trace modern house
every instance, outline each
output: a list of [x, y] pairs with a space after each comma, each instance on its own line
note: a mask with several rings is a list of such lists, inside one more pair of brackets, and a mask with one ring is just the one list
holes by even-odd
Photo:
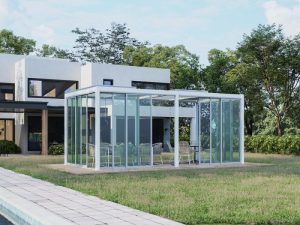
[[[244, 97], [240, 95], [225, 94], [186, 90], [170, 90], [170, 71], [166, 69], [150, 68], [94, 63], [82, 64], [60, 59], [4, 54], [0, 54], [0, 140], [12, 140], [21, 147], [23, 153], [37, 153], [48, 154], [48, 148], [51, 144], [64, 143], [65, 149], [65, 164], [74, 164], [95, 169], [121, 167], [144, 166], [151, 166], [168, 162], [178, 167], [181, 162], [188, 163], [192, 162], [201, 163], [244, 163]], [[189, 124], [189, 142], [180, 142], [180, 123]]]
[[[141, 88], [150, 89], [169, 89], [170, 77], [169, 70], [165, 69], [147, 68], [102, 64], [88, 63], [84, 65], [66, 60], [31, 56], [4, 54], [0, 54], [0, 140], [11, 140], [21, 147], [23, 153], [40, 153], [47, 154], [48, 150], [48, 146], [54, 143], [64, 143], [64, 99], [65, 93], [97, 85]], [[156, 119], [153, 123], [160, 131], [155, 138], [160, 139], [164, 124], [163, 119]]]

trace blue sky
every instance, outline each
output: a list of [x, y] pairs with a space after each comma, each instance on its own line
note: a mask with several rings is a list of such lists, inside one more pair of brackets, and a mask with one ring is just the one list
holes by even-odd
[[241, 39], [243, 34], [248, 33], [259, 24], [282, 24], [286, 35], [294, 35], [300, 32], [300, 0], [182, 0], [67, 0], [0, 0], [0, 29], [6, 28], [12, 30], [18, 35], [36, 39], [38, 47], [44, 43], [64, 48], [71, 49], [74, 43], [75, 36], [70, 32], [74, 27], [85, 28], [93, 27], [102, 30], [110, 26], [110, 22], [126, 23], [131, 30], [132, 36], [143, 41], [148, 41], [152, 44], [158, 44], [171, 45], [182, 44], [186, 46], [188, 50], [199, 55], [201, 64], [207, 65], [207, 54], [210, 49], [215, 48], [221, 49], [234, 48]]

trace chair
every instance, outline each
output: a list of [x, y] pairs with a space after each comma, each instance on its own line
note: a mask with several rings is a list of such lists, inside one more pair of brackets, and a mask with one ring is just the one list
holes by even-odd
[[153, 158], [156, 156], [158, 156], [160, 159], [162, 165], [163, 163], [162, 155], [161, 154], [163, 150], [162, 145], [162, 143], [154, 143], [153, 146]]
[[124, 155], [125, 151], [125, 146], [122, 142], [121, 144], [115, 145], [114, 148], [114, 166], [115, 164], [116, 166], [117, 162], [120, 167], [122, 164], [122, 159]]
[[149, 166], [151, 159], [150, 161], [151, 155], [151, 148], [152, 148], [150, 143], [141, 143], [139, 147], [140, 151], [139, 160], [139, 165], [146, 165], [148, 164]]
[[106, 167], [109, 167], [110, 163], [111, 150], [110, 145], [109, 143], [101, 143], [100, 148], [100, 156], [101, 164], [105, 162], [106, 163]]
[[88, 168], [90, 163], [90, 158], [92, 158], [91, 166], [89, 167], [94, 167], [95, 165], [95, 145], [93, 144], [87, 144], [88, 146], [88, 158], [87, 163], [88, 161]]
[[195, 160], [191, 160], [192, 154], [193, 156], [193, 151], [190, 147], [188, 142], [186, 141], [180, 141], [179, 144], [179, 158], [181, 162], [185, 156], [186, 158], [187, 156], [188, 162], [189, 164]]

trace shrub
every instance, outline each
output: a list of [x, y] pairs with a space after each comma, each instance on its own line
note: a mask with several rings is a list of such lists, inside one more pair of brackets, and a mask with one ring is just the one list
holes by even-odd
[[4, 140], [0, 140], [0, 155], [5, 154], [5, 155], [12, 154], [17, 154], [21, 153], [21, 148], [12, 141]]
[[64, 153], [64, 145], [62, 144], [52, 144], [54, 145], [50, 145], [48, 153], [50, 155], [63, 155]]
[[289, 154], [293, 154], [300, 155], [300, 137], [299, 135], [295, 135], [273, 136], [261, 135], [258, 135], [254, 136], [246, 136], [245, 139], [245, 151], [252, 152], [268, 153]]

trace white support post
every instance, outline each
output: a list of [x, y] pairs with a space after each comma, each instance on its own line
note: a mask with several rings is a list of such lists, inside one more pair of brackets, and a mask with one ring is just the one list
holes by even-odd
[[240, 104], [240, 160], [241, 164], [244, 164], [244, 95], [241, 95]]
[[210, 165], [212, 162], [212, 101], [210, 98]]
[[174, 124], [174, 165], [175, 167], [179, 167], [179, 96], [177, 93], [175, 96], [175, 102], [174, 106], [175, 106]]
[[68, 118], [68, 98], [65, 98], [64, 103], [64, 164], [67, 165], [67, 161], [68, 147]]
[[220, 164], [222, 164], [223, 160], [223, 126], [222, 121], [223, 123], [222, 118], [223, 120], [222, 103], [223, 105], [222, 100], [220, 97], [219, 102], [219, 108], [220, 116], [219, 114], [220, 130], [220, 137], [219, 135], [220, 139]]
[[100, 131], [101, 133], [100, 128], [100, 91], [98, 87], [97, 90], [95, 93], [95, 170], [100, 170]]
[[150, 152], [151, 158], [150, 165], [153, 166], [153, 160], [154, 162], [153, 157], [153, 138], [152, 134], [153, 126], [152, 109], [152, 95], [150, 95]]

